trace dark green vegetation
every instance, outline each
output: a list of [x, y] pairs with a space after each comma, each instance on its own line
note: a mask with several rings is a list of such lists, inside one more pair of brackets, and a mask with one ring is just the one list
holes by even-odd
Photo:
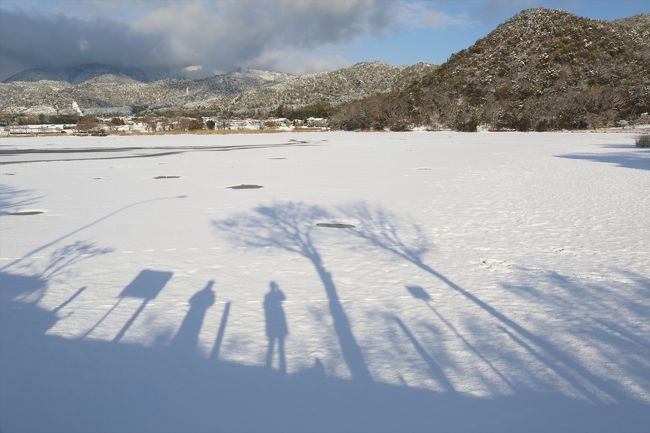
[[650, 148], [650, 134], [643, 134], [645, 135], [640, 135], [636, 140], [636, 147], [646, 148]]

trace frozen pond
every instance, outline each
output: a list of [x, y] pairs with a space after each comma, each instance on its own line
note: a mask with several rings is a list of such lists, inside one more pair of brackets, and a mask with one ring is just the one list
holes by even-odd
[[232, 431], [648, 431], [650, 417], [650, 151], [633, 148], [633, 135], [574, 133], [354, 133], [330, 132], [245, 135], [3, 138], [0, 144], [0, 430], [9, 432]]

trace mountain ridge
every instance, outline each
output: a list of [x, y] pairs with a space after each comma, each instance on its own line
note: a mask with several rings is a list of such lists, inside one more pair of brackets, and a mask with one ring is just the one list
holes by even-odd
[[[496, 129], [553, 129], [595, 127], [610, 125], [619, 120], [637, 118], [650, 109], [650, 15], [646, 14], [614, 21], [594, 20], [577, 16], [561, 10], [539, 8], [525, 10], [502, 23], [471, 46], [458, 52], [433, 71], [413, 81], [401, 91], [377, 98], [372, 97], [341, 108], [335, 123], [344, 128], [363, 127], [380, 127], [402, 124], [425, 124], [434, 127], [449, 127], [461, 130], [475, 130], [480, 123]], [[360, 113], [369, 112], [374, 106], [376, 115], [359, 120]]]
[[235, 113], [239, 115], [275, 111], [278, 106], [297, 107], [323, 101], [335, 105], [377, 93], [389, 92], [395, 89], [399, 82], [409, 82], [411, 76], [423, 73], [435, 67], [424, 63], [405, 67], [392, 66], [381, 62], [362, 62], [335, 71], [300, 75], [254, 69], [239, 68], [227, 73], [198, 79], [168, 79], [145, 83], [123, 75], [109, 74], [98, 75], [77, 84], [71, 84], [65, 81], [42, 80], [34, 82], [16, 81], [0, 84], [0, 112], [16, 115], [53, 114], [72, 114], [72, 101], [77, 102], [83, 111], [90, 114], [127, 114], [133, 108], [145, 107], [149, 110], [209, 110], [219, 113]]

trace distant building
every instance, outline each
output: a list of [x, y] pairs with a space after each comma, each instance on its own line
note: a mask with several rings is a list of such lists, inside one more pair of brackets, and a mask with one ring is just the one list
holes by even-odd
[[80, 108], [76, 101], [73, 101], [72, 104], [72, 108], [75, 112], [76, 115], [80, 117], [83, 116], [83, 113]]

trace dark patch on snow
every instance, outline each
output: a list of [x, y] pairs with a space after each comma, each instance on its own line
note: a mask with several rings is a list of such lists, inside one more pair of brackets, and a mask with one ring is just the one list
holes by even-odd
[[96, 180], [102, 180], [102, 178], [100, 177], [96, 177], [92, 179]]
[[16, 174], [14, 173], [3, 173], [3, 175], [9, 176], [13, 176]]
[[271, 157], [268, 159], [275, 160], [285, 160], [288, 158], [284, 157]]
[[22, 210], [18, 211], [13, 211], [8, 213], [9, 215], [18, 216], [22, 216], [35, 215], [44, 213], [44, 211], [38, 210]]
[[174, 179], [182, 177], [180, 176], [174, 175], [168, 176], [170, 175], [160, 175], [162, 176], [157, 176], [153, 178], [156, 179]]
[[263, 188], [263, 186], [254, 184], [239, 184], [241, 185], [230, 186], [226, 188], [233, 189], [237, 189], [235, 190], [242, 189], [256, 189]]
[[[155, 151], [150, 154], [140, 154], [121, 156], [111, 156], [78, 158], [42, 159], [11, 161], [1, 161], [0, 165], [15, 164], [50, 162], [59, 162], [98, 160], [127, 159], [134, 158], [148, 158], [161, 157], [182, 154], [186, 152], [222, 151], [250, 150], [276, 147], [297, 146], [315, 146], [316, 144], [295, 140], [297, 141], [280, 144], [269, 144], [247, 145], [225, 146], [186, 146], [180, 147], [168, 146], [146, 147], [106, 148], [97, 148], [85, 149], [81, 148], [73, 149], [28, 149], [8, 150], [0, 149], [0, 153], [3, 157], [27, 154], [71, 153], [76, 153], [81, 154], [86, 153], [109, 152], [129, 152], [141, 150], [146, 151]], [[162, 149], [170, 151], [155, 152]]]
[[337, 223], [318, 223], [316, 224], [318, 227], [333, 228], [355, 228], [357, 227], [351, 224]]

